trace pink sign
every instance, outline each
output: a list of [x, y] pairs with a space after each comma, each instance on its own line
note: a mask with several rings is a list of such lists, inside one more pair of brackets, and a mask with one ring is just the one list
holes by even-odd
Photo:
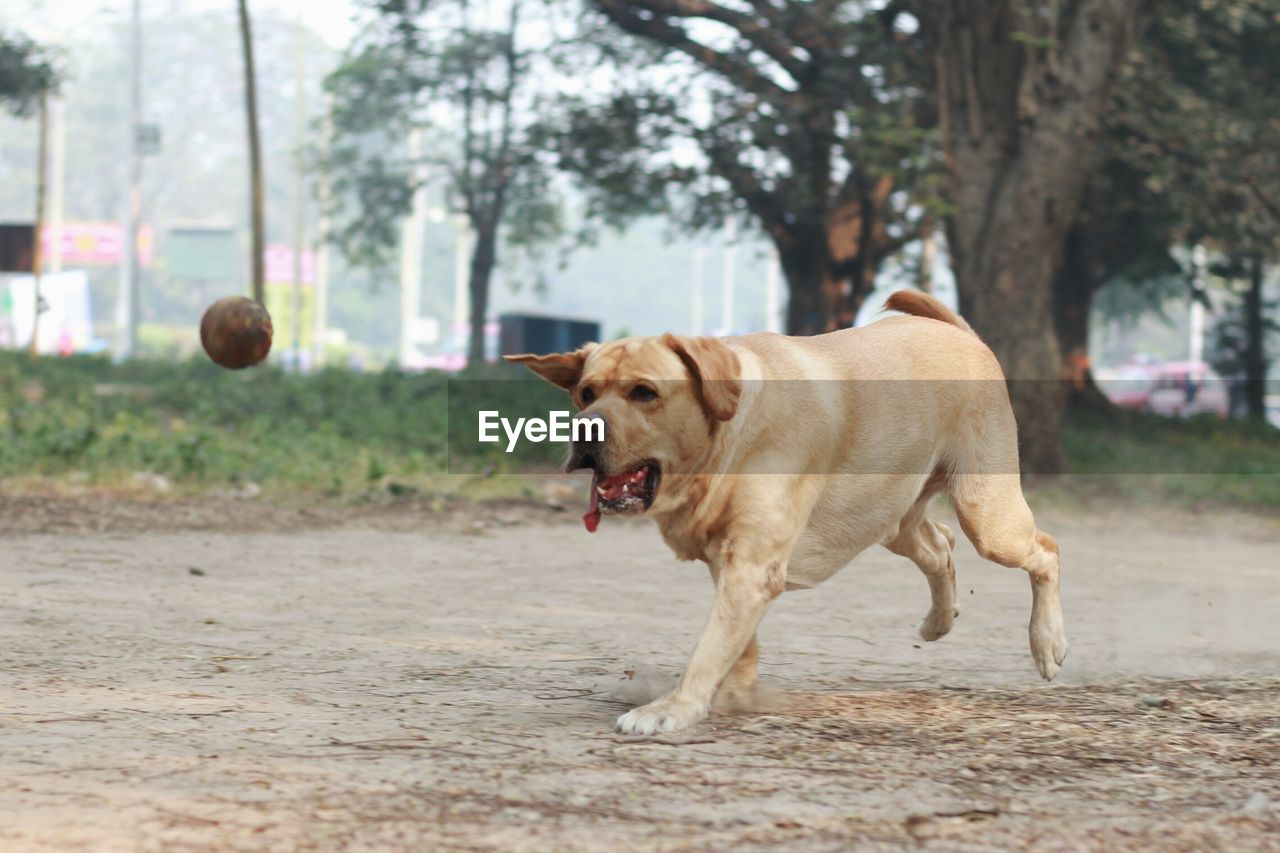
[[[46, 265], [54, 253], [55, 241], [63, 264], [88, 265], [120, 265], [122, 258], [122, 251], [125, 243], [124, 229], [119, 223], [64, 223], [58, 232], [47, 226], [42, 230], [42, 256]], [[140, 263], [144, 266], [150, 266], [155, 248], [151, 226], [142, 225], [139, 230], [137, 250]]]
[[[266, 248], [264, 256], [266, 281], [274, 283], [292, 283], [294, 279], [293, 266], [293, 251], [289, 246], [273, 245]], [[301, 281], [305, 284], [313, 284], [315, 279], [315, 253], [310, 250], [304, 250], [301, 255]]]

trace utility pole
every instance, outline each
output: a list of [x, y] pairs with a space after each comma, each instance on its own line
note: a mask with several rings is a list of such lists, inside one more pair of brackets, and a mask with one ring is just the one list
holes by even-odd
[[417, 360], [416, 341], [420, 311], [422, 268], [424, 257], [424, 233], [426, 222], [426, 195], [419, 163], [422, 153], [422, 130], [414, 127], [410, 132], [408, 142], [408, 154], [411, 164], [410, 181], [413, 194], [410, 213], [403, 222], [401, 246], [401, 293], [400, 342], [399, 363], [403, 367]]
[[46, 179], [48, 152], [48, 132], [49, 96], [48, 92], [42, 92], [39, 101], [39, 135], [37, 161], [37, 178], [36, 201], [32, 262], [33, 290], [33, 320], [29, 354], [34, 359], [38, 354], [38, 338], [41, 309], [42, 245], [45, 222]]
[[722, 308], [722, 334], [731, 334], [733, 330], [734, 309], [735, 271], [737, 248], [735, 244], [737, 229], [736, 219], [731, 216], [727, 221], [725, 227], [725, 239]]
[[300, 4], [296, 21], [295, 52], [295, 91], [293, 217], [292, 273], [293, 285], [293, 368], [301, 372], [302, 364], [302, 277], [302, 259], [305, 242], [305, 190], [303, 150], [306, 120], [305, 83], [306, 51], [306, 33]]
[[[322, 366], [325, 360], [325, 341], [328, 323], [328, 299], [330, 264], [330, 248], [329, 233], [330, 227], [329, 206], [331, 202], [331, 181], [328, 165], [322, 170], [319, 180], [319, 218], [316, 238], [314, 276], [315, 301], [313, 341], [313, 365]], [[324, 114], [322, 128], [325, 163], [329, 161], [333, 133], [331, 116], [332, 108], [329, 98], [324, 98]]]
[[139, 261], [137, 247], [141, 216], [141, 184], [142, 156], [139, 137], [141, 124], [141, 29], [140, 0], [132, 0], [131, 9], [129, 51], [128, 122], [128, 175], [125, 225], [121, 250], [121, 274], [117, 297], [116, 317], [118, 330], [117, 359], [124, 360], [134, 356], [137, 342]]
[[704, 323], [704, 268], [706, 256], [706, 248], [699, 247], [694, 249], [693, 256], [691, 307], [691, 317], [692, 335], [697, 336], [702, 334]]
[[62, 233], [64, 225], [64, 210], [66, 147], [66, 127], [65, 100], [60, 96], [55, 96], [51, 104], [49, 113], [50, 125], [50, 173], [49, 216], [50, 248], [47, 267], [50, 273], [60, 273], [62, 269]]
[[250, 207], [252, 252], [251, 263], [253, 299], [265, 306], [264, 231], [262, 161], [258, 117], [255, 67], [251, 24], [246, 0], [238, 0], [238, 6], [244, 65], [245, 101], [247, 123], [250, 175]]

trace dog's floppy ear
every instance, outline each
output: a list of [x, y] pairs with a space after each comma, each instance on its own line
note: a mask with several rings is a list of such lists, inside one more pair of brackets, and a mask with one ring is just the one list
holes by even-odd
[[572, 389], [579, 382], [587, 356], [598, 344], [590, 343], [573, 352], [552, 354], [540, 356], [533, 354], [507, 355], [503, 357], [507, 362], [525, 364], [527, 368], [544, 379], [566, 390]]
[[717, 420], [726, 421], [732, 419], [737, 410], [742, 387], [739, 360], [735, 352], [719, 339], [698, 337], [680, 337], [667, 333], [662, 341], [678, 355], [692, 376], [695, 390], [705, 409]]

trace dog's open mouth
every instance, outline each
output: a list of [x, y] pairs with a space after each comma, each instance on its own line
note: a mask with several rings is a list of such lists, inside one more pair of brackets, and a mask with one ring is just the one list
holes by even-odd
[[642, 513], [650, 507], [656, 495], [660, 479], [660, 467], [656, 462], [647, 461], [625, 472], [606, 477], [596, 468], [594, 473], [589, 500], [589, 506], [583, 520], [589, 532], [594, 532], [598, 525], [602, 512], [611, 514]]

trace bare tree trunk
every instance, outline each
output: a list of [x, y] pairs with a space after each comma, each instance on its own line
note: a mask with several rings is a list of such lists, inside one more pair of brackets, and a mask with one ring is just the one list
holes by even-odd
[[1267, 328], [1264, 313], [1263, 289], [1265, 268], [1262, 256], [1256, 253], [1250, 260], [1250, 283], [1244, 299], [1244, 321], [1246, 344], [1244, 357], [1245, 377], [1245, 398], [1248, 417], [1260, 421], [1266, 421], [1266, 384], [1268, 365], [1265, 348], [1265, 339]]
[[470, 264], [469, 290], [470, 294], [470, 328], [468, 352], [468, 367], [479, 367], [485, 363], [486, 355], [485, 347], [486, 337], [485, 331], [492, 273], [496, 263], [497, 225], [484, 224], [476, 229], [474, 246]]
[[1060, 380], [1061, 354], [1053, 320], [1052, 289], [1061, 263], [1065, 237], [1079, 207], [1100, 132], [1100, 122], [1113, 80], [1130, 43], [1140, 0], [1080, 0], [1048, 3], [1048, 8], [1025, 15], [1005, 0], [947, 0], [937, 3], [936, 14], [923, 18], [933, 63], [953, 212], [946, 225], [962, 311], [1000, 360], [1010, 381], [1010, 392], [1018, 424], [1023, 472], [1056, 473], [1066, 468], [1060, 425], [1065, 401]]
[[245, 100], [248, 134], [251, 202], [250, 206], [252, 255], [251, 262], [252, 288], [253, 299], [265, 305], [264, 232], [262, 160], [257, 105], [256, 78], [251, 26], [247, 0], [238, 0], [239, 19], [244, 62]]

